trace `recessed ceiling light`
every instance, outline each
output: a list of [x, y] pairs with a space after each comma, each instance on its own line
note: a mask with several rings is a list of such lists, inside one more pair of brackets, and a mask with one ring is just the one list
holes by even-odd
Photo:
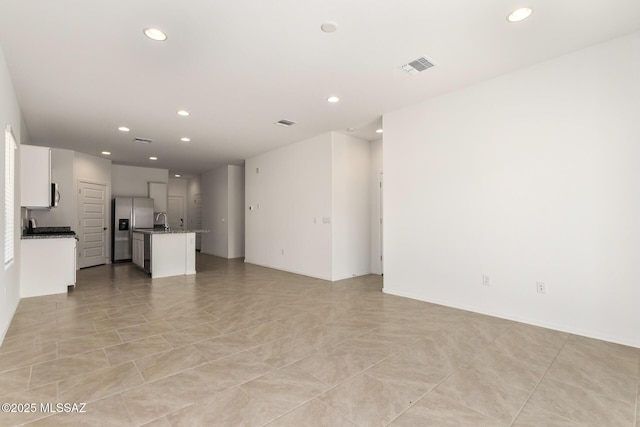
[[181, 140], [183, 142], [190, 142], [190, 138], [186, 137], [182, 137]]
[[380, 128], [375, 131], [377, 133], [383, 133], [383, 129]]
[[111, 155], [111, 152], [106, 151], [102, 151], [101, 154], [106, 155]]
[[356, 129], [354, 128], [350, 128], [352, 127], [348, 128], [345, 130], [348, 132], [355, 132]]
[[327, 101], [331, 103], [335, 103], [339, 102], [340, 99], [336, 96], [332, 96], [328, 98]]
[[142, 32], [149, 38], [156, 41], [163, 41], [167, 40], [167, 35], [162, 31], [156, 28], [147, 28]]
[[150, 160], [157, 160], [158, 158], [154, 156], [149, 157]]
[[185, 116], [185, 117], [190, 115], [190, 113], [185, 110], [180, 110], [176, 113], [181, 116]]
[[532, 14], [533, 10], [532, 8], [527, 7], [523, 7], [517, 9], [513, 11], [507, 16], [507, 20], [510, 22], [518, 22], [523, 20], [527, 18]]
[[128, 127], [122, 126], [117, 129], [120, 131], [124, 132], [128, 132], [131, 130]]
[[173, 176], [178, 178], [182, 176], [179, 174], [176, 174]]
[[323, 32], [328, 33], [332, 33], [336, 31], [338, 27], [337, 23], [333, 21], [326, 21], [322, 23], [321, 28]]

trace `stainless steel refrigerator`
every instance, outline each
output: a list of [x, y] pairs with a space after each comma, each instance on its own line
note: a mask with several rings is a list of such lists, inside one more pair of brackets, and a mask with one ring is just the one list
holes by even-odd
[[113, 232], [112, 247], [112, 262], [132, 260], [132, 234], [134, 229], [152, 229], [154, 226], [154, 200], [150, 198], [117, 197], [113, 199], [113, 207], [112, 216], [114, 223], [112, 227]]

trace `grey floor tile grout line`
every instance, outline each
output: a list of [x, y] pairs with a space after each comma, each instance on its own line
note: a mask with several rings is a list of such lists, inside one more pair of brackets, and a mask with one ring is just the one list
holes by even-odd
[[[519, 416], [524, 408], [529, 402], [529, 401], [542, 382], [557, 359], [567, 344], [571, 335], [567, 335], [567, 336], [562, 346], [557, 353], [546, 369], [544, 373], [537, 382], [531, 391], [522, 405], [514, 416], [510, 425], [511, 427]], [[573, 420], [569, 420], [569, 421], [577, 423], [577, 422]], [[561, 417], [565, 419], [567, 417]]]
[[[416, 405], [423, 399], [435, 390], [443, 383], [452, 376], [457, 373], [460, 368], [467, 362], [462, 362], [454, 368], [430, 389], [412, 402], [409, 406], [399, 413], [392, 419], [386, 424], [387, 426], [393, 423], [397, 419], [410, 409]], [[474, 409], [470, 408], [458, 402], [454, 402], [459, 405], [463, 406], [471, 411], [478, 412]], [[452, 399], [446, 398], [448, 400], [452, 402]]]
[[[385, 425], [391, 424], [428, 395], [435, 390], [448, 379], [455, 374], [466, 364], [470, 364], [475, 360], [485, 351], [486, 351], [490, 344], [494, 343], [498, 339], [509, 332], [515, 325], [510, 325], [506, 330], [484, 346], [484, 348], [476, 353], [471, 360], [462, 362], [452, 370], [449, 374], [444, 377], [433, 387], [413, 402]], [[485, 414], [482, 414], [476, 410], [465, 405], [459, 402], [455, 402], [447, 398], [449, 400], [474, 412], [495, 420], [496, 419]], [[517, 416], [522, 409], [527, 404], [525, 402], [513, 419], [510, 425], [517, 419]]]
[[[365, 372], [365, 371], [390, 358], [406, 347], [405, 345], [401, 350], [392, 354], [384, 359], [369, 366], [357, 373], [332, 386], [332, 385], [317, 377], [311, 373], [305, 372], [310, 376], [327, 385], [329, 388], [296, 406], [285, 413], [267, 422], [266, 425], [287, 414], [294, 411], [322, 395], [338, 387], [344, 383]], [[298, 362], [303, 359], [299, 359], [255, 377], [244, 382], [231, 387], [208, 396], [189, 405], [158, 418], [165, 418], [173, 413], [181, 411], [187, 408], [198, 404], [218, 394], [226, 392], [233, 389], [239, 388], [248, 383], [265, 376], [284, 369]], [[258, 346], [243, 350], [202, 364], [197, 366], [202, 366], [208, 363], [211, 363], [231, 357], [238, 354], [252, 350], [263, 344], [259, 344]], [[339, 413], [342, 417], [348, 420], [355, 425], [358, 424], [343, 414]], [[181, 372], [197, 368], [196, 366]], [[330, 407], [323, 402], [320, 401], [325, 406]], [[155, 382], [160, 379], [154, 379]], [[333, 346], [329, 348], [335, 348]]]
[[127, 407], [126, 402], [123, 396], [122, 397], [122, 392], [119, 392], [113, 395], [115, 395], [117, 394], [119, 396], [123, 403], [124, 407], [125, 410], [129, 419], [130, 423], [131, 426], [135, 426], [135, 424], [133, 420], [134, 418], [132, 413], [128, 406]]
[[[282, 414], [277, 416], [263, 424], [263, 427], [273, 422], [278, 419], [283, 417], [288, 414], [316, 399], [323, 394], [336, 387], [329, 384], [311, 374], [307, 374], [330, 387], [328, 389], [314, 396], [294, 407]], [[257, 379], [269, 374], [276, 372], [292, 365], [297, 362], [293, 362], [286, 365], [276, 369], [268, 373], [256, 378]], [[325, 406], [327, 406], [323, 401], [318, 401]], [[240, 386], [252, 381], [252, 380], [247, 382], [240, 385]]]

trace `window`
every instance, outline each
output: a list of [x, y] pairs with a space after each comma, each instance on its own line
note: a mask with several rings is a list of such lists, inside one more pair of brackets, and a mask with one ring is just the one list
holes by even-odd
[[10, 126], [7, 126], [5, 133], [5, 198], [4, 209], [5, 225], [4, 247], [5, 259], [4, 261], [5, 269], [11, 264], [14, 258], [14, 237], [15, 185], [15, 157], [16, 143]]

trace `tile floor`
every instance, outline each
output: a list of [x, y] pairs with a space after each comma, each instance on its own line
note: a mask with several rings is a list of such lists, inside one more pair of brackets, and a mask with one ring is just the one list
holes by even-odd
[[[407, 299], [383, 294], [381, 276], [367, 276], [333, 283], [199, 254], [195, 276], [151, 280], [129, 263], [80, 270], [76, 290], [66, 295], [22, 299], [0, 351], [0, 402], [37, 403], [35, 413], [0, 413], [0, 426], [22, 425], [207, 426], [542, 426], [640, 426], [638, 410], [640, 350]], [[84, 413], [43, 412], [40, 403], [87, 403]]]

